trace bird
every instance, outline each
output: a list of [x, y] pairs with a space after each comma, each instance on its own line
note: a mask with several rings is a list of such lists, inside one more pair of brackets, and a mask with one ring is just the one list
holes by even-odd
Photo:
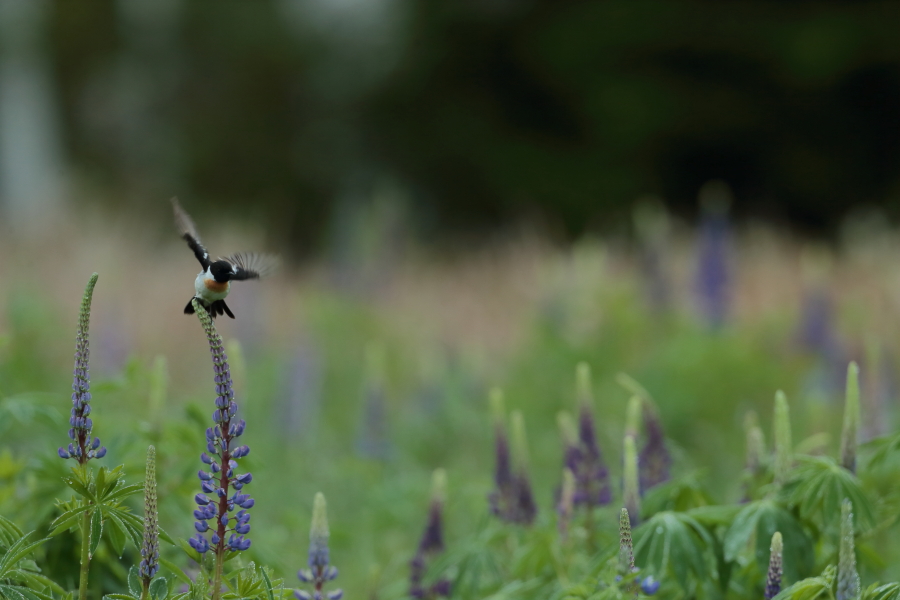
[[234, 315], [225, 302], [232, 282], [259, 278], [269, 274], [278, 266], [278, 259], [275, 255], [256, 253], [238, 253], [212, 260], [208, 252], [202, 243], [192, 219], [181, 206], [177, 198], [172, 198], [171, 202], [173, 207], [176, 227], [203, 268], [194, 281], [195, 293], [184, 309], [184, 313], [189, 315], [195, 312], [192, 302], [196, 298], [212, 317], [225, 314], [234, 320]]

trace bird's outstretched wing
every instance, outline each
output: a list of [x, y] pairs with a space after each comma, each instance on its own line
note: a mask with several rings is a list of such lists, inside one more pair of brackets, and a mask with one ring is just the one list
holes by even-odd
[[262, 277], [268, 276], [278, 268], [280, 261], [278, 257], [270, 254], [250, 253], [238, 253], [218, 259], [223, 260], [231, 264], [233, 273], [230, 280], [239, 280], [256, 279]]
[[181, 236], [187, 243], [204, 269], [208, 268], [210, 264], [209, 253], [203, 245], [200, 239], [195, 226], [191, 218], [181, 206], [177, 198], [171, 198], [174, 213], [176, 226], [180, 232]]

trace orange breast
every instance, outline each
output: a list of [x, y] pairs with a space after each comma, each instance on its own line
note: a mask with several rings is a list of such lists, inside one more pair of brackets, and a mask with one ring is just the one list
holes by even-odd
[[228, 289], [229, 282], [218, 282], [213, 279], [205, 279], [204, 282], [206, 289], [214, 293], [222, 293], [227, 291]]

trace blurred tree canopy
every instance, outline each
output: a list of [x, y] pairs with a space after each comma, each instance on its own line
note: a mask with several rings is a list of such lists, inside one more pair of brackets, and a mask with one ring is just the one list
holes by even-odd
[[47, 41], [62, 111], [66, 152], [86, 186], [120, 193], [136, 206], [173, 195], [267, 215], [274, 230], [309, 247], [322, 240], [324, 226], [344, 205], [361, 201], [386, 180], [403, 190], [420, 229], [438, 233], [493, 227], [516, 215], [538, 215], [567, 236], [622, 221], [637, 195], [660, 194], [675, 212], [693, 215], [698, 187], [711, 178], [725, 179], [735, 190], [737, 214], [769, 217], [814, 230], [828, 230], [852, 205], [875, 203], [896, 216], [900, 198], [900, 4], [893, 2], [739, 2], [519, 0], [406, 0], [194, 3], [169, 0], [165, 2], [55, 3], [50, 10]]

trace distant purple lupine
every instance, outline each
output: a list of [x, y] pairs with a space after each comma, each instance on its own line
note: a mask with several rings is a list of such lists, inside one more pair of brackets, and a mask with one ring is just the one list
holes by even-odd
[[106, 448], [100, 446], [100, 439], [92, 436], [91, 402], [89, 366], [90, 351], [89, 346], [89, 326], [92, 297], [98, 274], [94, 273], [87, 284], [81, 306], [76, 337], [76, 346], [71, 400], [73, 407], [70, 415], [68, 436], [72, 441], [67, 448], [58, 448], [58, 455], [64, 459], [72, 458], [82, 465], [92, 458], [102, 458], [106, 453]]
[[641, 495], [653, 487], [669, 480], [672, 459], [666, 444], [661, 421], [657, 412], [647, 401], [643, 401], [643, 418], [646, 435], [646, 441], [639, 454], [639, 478]]
[[506, 522], [529, 525], [535, 520], [537, 508], [533, 495], [530, 479], [527, 472], [527, 443], [525, 439], [524, 423], [521, 413], [514, 411], [511, 417], [513, 428], [513, 444], [514, 452], [510, 453], [510, 442], [506, 432], [502, 393], [498, 390], [493, 390], [491, 400], [494, 411], [496, 441], [495, 442], [496, 465], [495, 472], [495, 488], [488, 496], [491, 513]]
[[610, 504], [612, 495], [608, 469], [596, 440], [596, 429], [591, 407], [591, 395], [590, 372], [588, 365], [582, 362], [577, 369], [578, 420], [576, 437], [567, 441], [564, 451], [563, 467], [573, 473], [575, 480], [575, 488], [572, 501], [575, 506], [584, 506], [588, 508]]
[[443, 507], [445, 499], [446, 476], [443, 469], [438, 469], [433, 473], [432, 496], [427, 524], [422, 536], [416, 553], [410, 563], [410, 586], [409, 595], [414, 598], [432, 600], [439, 597], [449, 597], [451, 586], [450, 581], [443, 576], [428, 586], [424, 581], [428, 559], [444, 550], [443, 533]]
[[284, 390], [281, 395], [282, 399], [278, 413], [278, 426], [289, 439], [296, 439], [300, 436], [311, 443], [315, 443], [322, 397], [322, 357], [315, 346], [302, 340], [296, 343], [292, 358], [287, 364], [288, 371], [284, 381]]
[[329, 531], [327, 517], [327, 506], [324, 495], [319, 491], [315, 497], [310, 533], [308, 568], [299, 570], [297, 574], [299, 581], [313, 585], [312, 593], [305, 590], [295, 590], [294, 595], [297, 600], [340, 600], [344, 594], [341, 589], [324, 592], [323, 588], [326, 583], [334, 580], [338, 575], [338, 569], [330, 564], [330, 554], [328, 545]]
[[244, 537], [250, 530], [248, 510], [254, 505], [254, 500], [242, 491], [244, 486], [252, 481], [251, 473], [237, 474], [237, 461], [250, 453], [247, 445], [237, 445], [237, 440], [243, 433], [246, 425], [243, 419], [236, 419], [238, 408], [234, 395], [228, 360], [224, 350], [222, 341], [209, 315], [202, 305], [195, 299], [192, 304], [205, 330], [213, 360], [216, 395], [216, 409], [213, 414], [214, 426], [206, 430], [207, 451], [201, 454], [201, 460], [206, 466], [197, 473], [201, 483], [201, 492], [194, 497], [198, 508], [194, 511], [196, 535], [189, 540], [191, 547], [203, 554], [212, 548], [218, 560], [223, 560], [227, 552], [247, 550], [252, 543]]
[[366, 349], [366, 357], [367, 367], [362, 396], [363, 404], [363, 415], [357, 446], [361, 454], [370, 458], [383, 459], [387, 458], [389, 451], [387, 436], [387, 408], [385, 382], [384, 348], [380, 345], [372, 344]]
[[729, 307], [730, 279], [728, 260], [730, 238], [730, 228], [727, 210], [731, 200], [731, 193], [727, 185], [720, 181], [713, 181], [704, 185], [700, 192], [700, 199], [702, 211], [698, 234], [698, 247], [696, 281], [701, 312], [712, 327], [718, 327], [724, 324], [727, 317]]

